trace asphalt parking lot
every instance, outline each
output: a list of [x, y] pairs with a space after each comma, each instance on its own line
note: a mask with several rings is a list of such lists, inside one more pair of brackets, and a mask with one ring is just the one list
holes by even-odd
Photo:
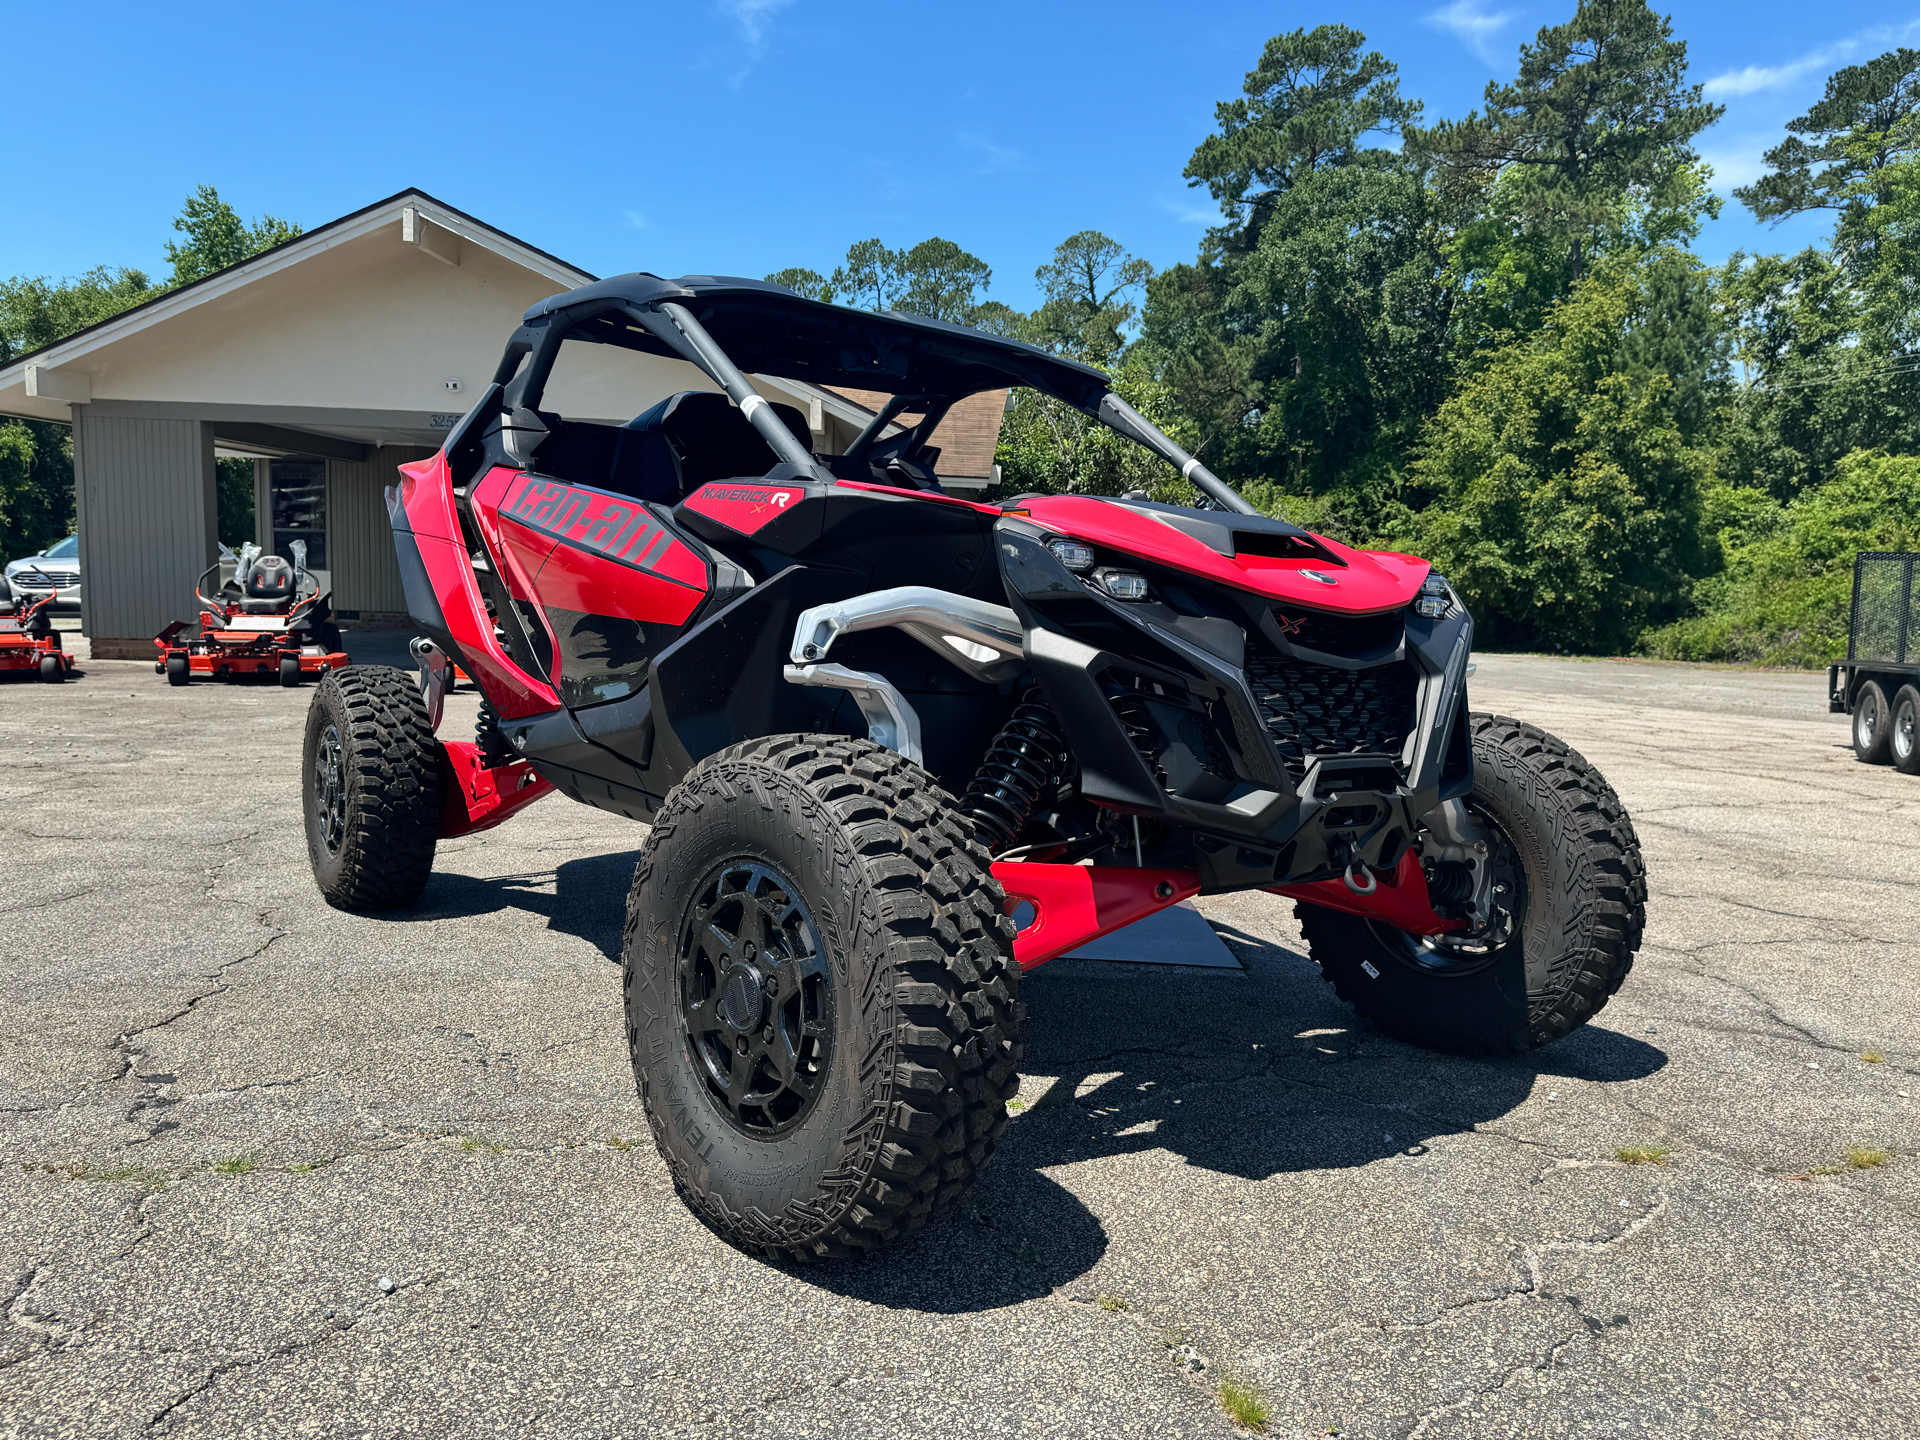
[[[1854, 762], [1816, 676], [1484, 656], [1474, 702], [1554, 729], [1604, 769], [1636, 817], [1652, 881], [1647, 942], [1628, 984], [1593, 1025], [1524, 1062], [1480, 1063], [1422, 1053], [1360, 1028], [1302, 956], [1290, 904], [1268, 896], [1203, 902], [1243, 972], [1057, 961], [1031, 975], [1023, 1108], [965, 1210], [894, 1251], [861, 1262], [783, 1269], [729, 1250], [682, 1209], [644, 1132], [621, 1035], [617, 950], [638, 827], [555, 797], [498, 831], [447, 843], [421, 905], [378, 920], [329, 911], [310, 884], [298, 807], [298, 742], [310, 688], [164, 684], [147, 665], [96, 661], [67, 686], [0, 685], [0, 1289], [0, 1430], [8, 1434], [1234, 1435], [1216, 1396], [1224, 1375], [1263, 1395], [1274, 1435], [1916, 1435], [1916, 781]], [[1670, 1148], [1655, 1165], [1616, 1160], [1631, 1147]]]

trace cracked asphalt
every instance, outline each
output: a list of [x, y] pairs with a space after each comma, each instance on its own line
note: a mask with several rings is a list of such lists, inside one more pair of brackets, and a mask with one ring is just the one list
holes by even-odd
[[[1646, 945], [1622, 993], [1582, 1032], [1521, 1062], [1475, 1062], [1423, 1053], [1361, 1028], [1304, 959], [1289, 903], [1265, 896], [1203, 901], [1245, 972], [1057, 962], [1032, 974], [1022, 1111], [963, 1211], [895, 1250], [860, 1262], [785, 1269], [731, 1251], [682, 1209], [646, 1136], [622, 1045], [616, 953], [638, 827], [555, 797], [499, 831], [447, 843], [421, 905], [380, 919], [329, 911], [307, 876], [296, 763], [308, 690], [198, 684], [174, 691], [138, 663], [94, 662], [70, 685], [0, 687], [0, 1432], [11, 1435], [1234, 1435], [1216, 1393], [1225, 1374], [1262, 1395], [1273, 1435], [1911, 1436], [1917, 1433], [1917, 783], [1853, 761], [1816, 676], [1483, 656], [1473, 701], [1553, 729], [1602, 767], [1636, 817], [1652, 882]], [[1621, 1164], [1617, 1147], [1671, 1147], [1663, 1164]], [[1885, 1165], [1851, 1167], [1850, 1146], [1887, 1151]]]

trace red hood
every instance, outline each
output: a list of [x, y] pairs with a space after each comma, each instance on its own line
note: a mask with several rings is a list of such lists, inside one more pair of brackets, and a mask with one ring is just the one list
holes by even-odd
[[[1286, 558], [1248, 554], [1228, 556], [1148, 511], [1086, 495], [1027, 498], [1019, 506], [1036, 522], [1069, 537], [1127, 553], [1264, 596], [1320, 610], [1354, 614], [1377, 613], [1411, 604], [1431, 566], [1424, 559], [1393, 552], [1355, 550], [1323, 537], [1312, 538], [1337, 564], [1314, 558]], [[1231, 526], [1232, 516], [1209, 516]], [[1317, 573], [1333, 583], [1324, 583], [1303, 572]]]

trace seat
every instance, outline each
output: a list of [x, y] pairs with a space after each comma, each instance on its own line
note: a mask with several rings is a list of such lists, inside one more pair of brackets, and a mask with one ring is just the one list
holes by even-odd
[[[726, 396], [717, 392], [688, 390], [672, 394], [621, 428], [607, 488], [647, 501], [672, 504], [703, 483], [764, 475], [778, 460], [766, 442]], [[813, 443], [804, 416], [792, 406], [774, 402], [769, 407], [806, 450]]]
[[288, 561], [278, 556], [268, 555], [257, 559], [246, 574], [240, 606], [243, 614], [258, 615], [282, 614], [288, 610], [294, 598], [296, 587], [295, 570]]

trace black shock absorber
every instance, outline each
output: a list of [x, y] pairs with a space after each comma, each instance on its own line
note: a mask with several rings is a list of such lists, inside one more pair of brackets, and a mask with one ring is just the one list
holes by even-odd
[[985, 756], [962, 801], [962, 810], [972, 818], [983, 843], [992, 851], [1007, 847], [1024, 830], [1044, 793], [1058, 782], [1067, 757], [1066, 745], [1054, 714], [1038, 688], [1029, 690], [988, 747]]
[[500, 766], [514, 759], [515, 755], [498, 725], [498, 715], [489, 701], [483, 699], [476, 719], [475, 730], [478, 751], [483, 762], [489, 768]]

